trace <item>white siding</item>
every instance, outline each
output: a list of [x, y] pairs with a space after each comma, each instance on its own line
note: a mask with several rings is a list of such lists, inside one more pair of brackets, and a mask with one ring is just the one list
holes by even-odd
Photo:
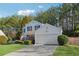
[[[58, 44], [57, 39], [58, 35], [62, 34], [61, 29], [50, 25], [48, 24], [46, 24], [46, 25], [39, 29], [35, 32], [35, 44]], [[46, 28], [47, 27], [49, 28]]]
[[[32, 21], [25, 25], [25, 27], [23, 27], [23, 34], [27, 34], [28, 33], [27, 28], [28, 26], [32, 26], [32, 31], [34, 35], [35, 31], [35, 26], [40, 25], [41, 28], [42, 24], [43, 23], [38, 22], [33, 20], [34, 21]], [[25, 33], [24, 31], [25, 28]]]

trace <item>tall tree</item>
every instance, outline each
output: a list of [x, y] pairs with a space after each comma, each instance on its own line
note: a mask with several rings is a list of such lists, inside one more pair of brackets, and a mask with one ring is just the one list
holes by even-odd
[[[62, 23], [63, 29], [68, 30], [73, 30], [74, 31], [75, 26], [75, 22], [77, 19], [78, 14], [76, 13], [79, 13], [79, 5], [78, 7], [79, 4], [74, 4], [70, 3], [72, 4], [62, 4], [61, 11], [60, 19], [62, 19]], [[63, 26], [64, 23], [66, 26]], [[70, 27], [70, 25], [71, 25], [71, 26]]]

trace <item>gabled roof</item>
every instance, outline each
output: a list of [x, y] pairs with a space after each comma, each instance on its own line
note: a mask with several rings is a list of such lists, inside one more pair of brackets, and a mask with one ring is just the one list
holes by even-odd
[[31, 21], [27, 24], [36, 23], [40, 23], [40, 22], [33, 20]]
[[39, 24], [43, 24], [37, 21], [33, 20], [31, 21], [24, 26], [24, 27], [27, 26]]
[[36, 29], [36, 33], [39, 33], [37, 34], [41, 33], [45, 34], [44, 33], [46, 34], [47, 33], [57, 33], [55, 32], [59, 33], [57, 32], [62, 31], [62, 29], [58, 27], [52, 25], [45, 23], [47, 24], [45, 24], [40, 28], [37, 30]]

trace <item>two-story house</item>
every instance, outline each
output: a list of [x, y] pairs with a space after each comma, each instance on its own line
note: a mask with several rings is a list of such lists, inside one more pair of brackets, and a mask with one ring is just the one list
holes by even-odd
[[33, 20], [27, 24], [23, 27], [22, 32], [23, 32], [22, 35], [21, 39], [25, 39], [23, 40], [28, 39], [30, 39], [27, 37], [32, 36], [36, 33], [34, 32], [41, 27], [42, 27], [43, 24], [37, 21]]

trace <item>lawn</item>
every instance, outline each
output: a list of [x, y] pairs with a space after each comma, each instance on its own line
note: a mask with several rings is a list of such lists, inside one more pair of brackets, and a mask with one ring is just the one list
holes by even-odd
[[24, 47], [24, 45], [16, 44], [11, 44], [9, 45], [0, 45], [0, 56], [4, 55], [11, 52], [15, 51]]
[[71, 45], [67, 45], [65, 46], [61, 46], [57, 47], [53, 55], [56, 56], [79, 56], [79, 46]]

